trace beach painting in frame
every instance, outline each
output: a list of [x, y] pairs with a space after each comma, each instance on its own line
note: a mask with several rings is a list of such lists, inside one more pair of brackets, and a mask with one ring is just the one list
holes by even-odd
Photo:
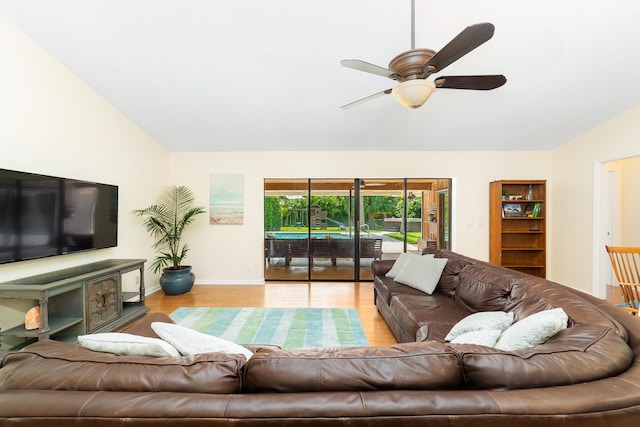
[[244, 176], [241, 174], [210, 174], [210, 224], [229, 225], [242, 225], [244, 221]]

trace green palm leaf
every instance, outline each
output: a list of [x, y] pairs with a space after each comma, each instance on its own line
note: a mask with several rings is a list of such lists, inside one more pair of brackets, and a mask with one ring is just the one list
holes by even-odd
[[146, 208], [132, 211], [136, 215], [145, 218], [144, 223], [146, 230], [154, 240], [153, 246], [158, 254], [151, 266], [153, 271], [157, 273], [169, 265], [174, 269], [179, 269], [189, 250], [188, 245], [181, 243], [182, 233], [187, 226], [192, 223], [196, 216], [205, 212], [204, 207], [194, 206], [195, 198], [191, 190], [187, 186], [174, 186], [167, 188], [159, 197], [157, 203]]

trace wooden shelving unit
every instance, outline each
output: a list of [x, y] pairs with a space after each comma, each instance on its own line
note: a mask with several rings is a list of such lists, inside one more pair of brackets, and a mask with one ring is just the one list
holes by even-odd
[[494, 264], [509, 268], [540, 277], [546, 277], [546, 180], [502, 180], [490, 182], [490, 262]]

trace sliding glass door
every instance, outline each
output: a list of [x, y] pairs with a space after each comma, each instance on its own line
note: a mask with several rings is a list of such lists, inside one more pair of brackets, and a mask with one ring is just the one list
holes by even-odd
[[289, 179], [285, 180], [271, 179], [265, 179], [264, 208], [265, 280], [309, 280], [309, 273], [309, 191], [307, 179]]
[[360, 241], [359, 262], [363, 267], [360, 272], [360, 280], [372, 280], [373, 276], [370, 267], [371, 263], [374, 259], [393, 258], [406, 251], [405, 240], [405, 204], [404, 179], [375, 179], [369, 178], [358, 180], [359, 221]]
[[357, 236], [355, 217], [355, 202], [353, 190], [354, 179], [311, 179], [309, 183], [310, 187], [310, 199], [309, 214], [311, 226], [310, 235], [310, 280], [349, 280], [353, 281], [356, 276], [355, 247]]
[[419, 252], [427, 246], [449, 248], [450, 235], [449, 214], [450, 210], [448, 194], [450, 179], [406, 179], [347, 178], [343, 179], [265, 179], [264, 208], [265, 276], [265, 280], [304, 280], [345, 281], [372, 280], [370, 265], [374, 259], [393, 259], [403, 252]]

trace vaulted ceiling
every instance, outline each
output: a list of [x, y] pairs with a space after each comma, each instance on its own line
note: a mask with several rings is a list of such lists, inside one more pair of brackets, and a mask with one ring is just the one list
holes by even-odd
[[496, 29], [492, 39], [448, 67], [440, 75], [505, 74], [507, 85], [491, 91], [437, 90], [421, 109], [406, 109], [391, 96], [383, 96], [352, 109], [340, 110], [340, 106], [396, 85], [392, 80], [342, 67], [341, 59], [359, 59], [385, 67], [394, 56], [411, 47], [411, 0], [249, 0], [241, 1], [189, 0], [0, 0], [0, 13], [114, 105], [170, 151], [311, 150], [551, 150], [640, 102], [640, 84], [636, 73], [640, 68], [640, 3], [636, 0], [587, 1], [577, 0], [543, 0], [536, 2], [493, 0], [415, 0], [415, 46], [439, 50], [468, 25], [491, 21]]

